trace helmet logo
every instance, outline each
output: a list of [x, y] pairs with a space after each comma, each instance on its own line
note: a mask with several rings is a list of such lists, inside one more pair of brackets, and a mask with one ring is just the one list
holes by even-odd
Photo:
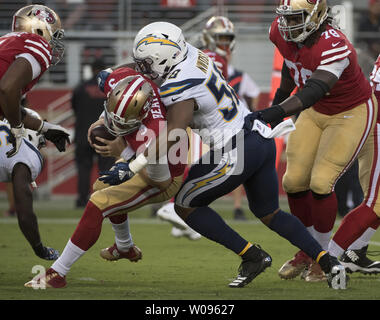
[[38, 9], [36, 9], [34, 13], [35, 16], [41, 20], [43, 20], [50, 24], [54, 24], [55, 23], [55, 19], [53, 15], [49, 12], [44, 10]]
[[170, 40], [166, 39], [158, 38], [155, 36], [149, 36], [145, 37], [138, 42], [136, 46], [136, 49], [143, 44], [149, 45], [150, 44], [157, 44], [164, 45], [173, 46], [181, 50], [181, 49], [178, 44]]
[[317, 0], [307, 0], [308, 3], [312, 4], [316, 5], [315, 4], [320, 1]]

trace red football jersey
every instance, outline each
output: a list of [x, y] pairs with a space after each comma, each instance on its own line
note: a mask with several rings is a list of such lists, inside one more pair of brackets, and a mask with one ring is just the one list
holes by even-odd
[[25, 87], [22, 92], [24, 94], [30, 90], [38, 81], [44, 73], [50, 66], [52, 57], [51, 48], [48, 42], [42, 37], [35, 34], [23, 32], [12, 32], [0, 37], [0, 78], [3, 76], [9, 67], [14, 61], [18, 55], [27, 53], [33, 56], [40, 65], [41, 69], [41, 73]]
[[[151, 142], [151, 140], [158, 136], [160, 129], [164, 127], [163, 121], [166, 121], [166, 110], [161, 101], [158, 86], [148, 78], [144, 77], [152, 86], [154, 94], [152, 106], [148, 115], [142, 122], [140, 129], [130, 134], [124, 136], [124, 138], [133, 151], [138, 154], [143, 152], [148, 147]], [[142, 75], [131, 68], [123, 67], [117, 69], [110, 74], [105, 81], [104, 90], [106, 96], [119, 81], [131, 75]], [[169, 168], [173, 178], [183, 174], [186, 166], [186, 162], [174, 164], [172, 164], [169, 159]]]
[[207, 49], [203, 50], [203, 52], [209, 56], [222, 73], [222, 74], [227, 81], [228, 78], [228, 74], [227, 63], [226, 59], [225, 59], [216, 53]]
[[319, 66], [327, 66], [332, 63], [348, 58], [349, 64], [343, 72], [338, 81], [328, 94], [313, 106], [315, 110], [321, 113], [331, 115], [345, 111], [365, 102], [369, 99], [372, 93], [370, 83], [365, 77], [358, 63], [356, 51], [353, 46], [342, 32], [330, 25], [327, 25], [326, 30], [311, 48], [305, 46], [299, 47], [295, 42], [288, 42], [283, 39], [278, 28], [278, 18], [272, 24], [270, 31], [270, 39], [278, 49], [283, 57], [293, 79], [298, 88], [302, 88], [306, 81]]

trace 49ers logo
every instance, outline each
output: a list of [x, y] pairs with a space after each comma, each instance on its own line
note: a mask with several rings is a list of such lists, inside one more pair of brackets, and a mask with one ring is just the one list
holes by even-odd
[[320, 1], [319, 0], [308, 0], [306, 1], [310, 4], [315, 4], [313, 5], [318, 4], [316, 3]]
[[36, 9], [34, 13], [35, 16], [41, 20], [43, 20], [50, 24], [54, 24], [56, 20], [55, 19], [53, 15], [48, 11], [39, 9]]

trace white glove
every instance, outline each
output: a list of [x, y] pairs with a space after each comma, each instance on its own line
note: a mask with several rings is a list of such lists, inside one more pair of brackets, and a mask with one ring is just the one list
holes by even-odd
[[11, 133], [12, 133], [9, 137], [9, 141], [13, 146], [13, 148], [6, 153], [7, 157], [9, 158], [15, 155], [18, 151], [22, 142], [25, 130], [22, 122], [19, 126], [15, 127], [11, 127]]

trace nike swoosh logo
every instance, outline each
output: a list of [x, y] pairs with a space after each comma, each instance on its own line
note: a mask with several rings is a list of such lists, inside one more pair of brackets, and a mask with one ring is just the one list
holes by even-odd
[[148, 147], [152, 141], [152, 139], [151, 139], [146, 143], [144, 143], [146, 147]]
[[341, 43], [339, 42], [337, 43], [333, 43], [332, 46], [335, 47]]
[[181, 98], [182, 97], [175, 97], [177, 98], [172, 98], [173, 103], [174, 102]]

